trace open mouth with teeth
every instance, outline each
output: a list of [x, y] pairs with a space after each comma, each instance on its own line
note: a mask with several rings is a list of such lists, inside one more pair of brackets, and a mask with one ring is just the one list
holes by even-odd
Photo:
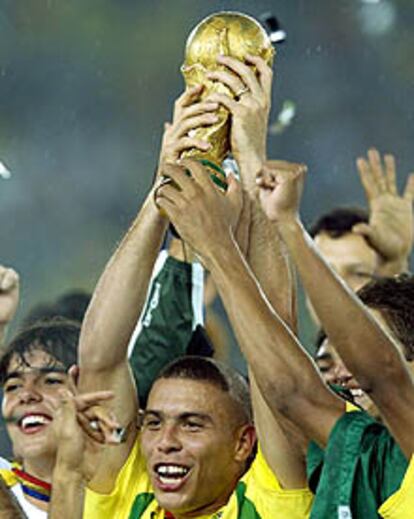
[[191, 470], [189, 467], [183, 465], [159, 463], [154, 466], [155, 484], [161, 491], [171, 492], [179, 490], [184, 485], [188, 478]]
[[42, 430], [50, 424], [53, 418], [45, 414], [26, 414], [21, 418], [20, 418], [18, 422], [18, 426], [21, 432], [25, 434], [34, 434]]

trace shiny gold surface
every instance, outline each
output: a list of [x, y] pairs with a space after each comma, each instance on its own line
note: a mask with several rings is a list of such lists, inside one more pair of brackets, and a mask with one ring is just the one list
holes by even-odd
[[[192, 31], [187, 40], [184, 63], [181, 68], [186, 84], [189, 88], [202, 83], [205, 87], [200, 98], [204, 99], [214, 92], [224, 93], [234, 97], [233, 92], [226, 86], [220, 83], [211, 81], [206, 78], [206, 72], [226, 68], [216, 62], [217, 55], [226, 55], [244, 61], [247, 54], [258, 56], [262, 57], [268, 64], [272, 63], [274, 51], [271, 41], [263, 27], [253, 18], [242, 13], [234, 12], [220, 12], [209, 16], [200, 22]], [[214, 125], [193, 131], [192, 136], [208, 141], [213, 146], [207, 153], [199, 150], [189, 150], [182, 155], [207, 159], [217, 164], [221, 164], [230, 149], [229, 137], [230, 119], [228, 111], [221, 106], [218, 111], [219, 121]]]

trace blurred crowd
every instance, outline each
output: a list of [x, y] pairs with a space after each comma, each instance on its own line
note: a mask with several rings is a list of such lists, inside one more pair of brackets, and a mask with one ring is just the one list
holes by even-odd
[[[227, 92], [204, 96], [202, 84], [186, 89], [174, 104], [172, 120], [166, 124], [154, 183], [130, 227], [105, 267], [93, 294], [73, 292], [32, 309], [12, 339], [5, 336], [19, 304], [19, 274], [10, 266], [0, 267], [0, 305], [2, 413], [12, 450], [0, 453], [0, 518], [235, 519], [414, 518], [414, 277], [407, 271], [413, 242], [414, 175], [407, 176], [404, 191], [398, 192], [396, 158], [372, 148], [355, 162], [368, 207], [339, 207], [321, 216], [308, 230], [301, 222], [302, 188], [313, 180], [305, 165], [267, 157], [266, 142], [273, 79], [271, 68], [261, 57], [248, 55], [244, 62], [229, 56], [217, 56], [218, 69], [209, 73], [209, 80], [225, 85]], [[217, 182], [217, 172], [209, 163], [182, 157], [186, 150], [208, 151], [211, 144], [196, 131], [216, 124], [220, 108], [230, 114], [231, 167], [227, 168], [225, 182]], [[297, 332], [297, 277], [306, 292], [308, 308], [319, 331], [314, 347], [301, 344]], [[247, 378], [228, 365], [226, 330], [212, 303], [219, 296], [248, 368]]]

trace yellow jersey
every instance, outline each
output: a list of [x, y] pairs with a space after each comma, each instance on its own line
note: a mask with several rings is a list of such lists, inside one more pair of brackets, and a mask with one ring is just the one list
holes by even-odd
[[[268, 466], [262, 454], [260, 449], [250, 468], [239, 481], [228, 502], [219, 510], [209, 516], [201, 516], [196, 519], [304, 519], [309, 517], [313, 496], [309, 489], [287, 490], [282, 489], [275, 476]], [[140, 447], [139, 440], [134, 446], [126, 463], [118, 475], [113, 491], [109, 494], [99, 494], [88, 489], [85, 498], [84, 519], [165, 519], [165, 512], [156, 502]]]
[[412, 456], [400, 488], [383, 503], [377, 512], [385, 519], [412, 519], [414, 512], [414, 456]]

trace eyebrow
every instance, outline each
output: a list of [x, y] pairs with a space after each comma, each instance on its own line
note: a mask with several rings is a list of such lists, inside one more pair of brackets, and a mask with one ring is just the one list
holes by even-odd
[[[53, 373], [67, 374], [67, 370], [65, 368], [57, 367], [44, 367], [40, 368], [31, 368], [30, 367], [31, 371], [35, 371], [42, 375], [46, 374]], [[29, 372], [25, 371], [22, 371], [16, 370], [12, 372], [10, 372], [5, 376], [4, 381], [3, 383], [7, 382], [9, 379], [14, 378], [23, 378], [21, 377], [25, 374]]]
[[[176, 418], [182, 421], [187, 420], [193, 418], [202, 419], [200, 420], [207, 421], [213, 423], [211, 416], [205, 413], [193, 412], [184, 412], [179, 414]], [[166, 414], [161, 411], [150, 409], [144, 411], [144, 419], [149, 415], [155, 416], [160, 419]]]

